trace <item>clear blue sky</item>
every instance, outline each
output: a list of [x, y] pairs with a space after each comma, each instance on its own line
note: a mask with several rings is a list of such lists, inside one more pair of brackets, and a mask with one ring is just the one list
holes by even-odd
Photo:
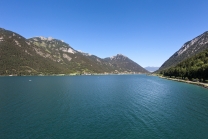
[[187, 41], [188, 41], [208, 30], [208, 0], [0, 0], [0, 27], [16, 32], [27, 38], [38, 36], [53, 37], [64, 41], [71, 45], [74, 49], [96, 55], [103, 58], [115, 55], [119, 53], [127, 56], [139, 64], [144, 67], [149, 66], [160, 66]]

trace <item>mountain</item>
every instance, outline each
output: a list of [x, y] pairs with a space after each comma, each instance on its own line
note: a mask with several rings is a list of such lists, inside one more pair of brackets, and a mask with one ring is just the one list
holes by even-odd
[[159, 67], [151, 67], [149, 66], [144, 68], [150, 72], [153, 72], [159, 69]]
[[184, 60], [193, 56], [199, 53], [208, 48], [208, 31], [207, 31], [193, 39], [193, 40], [187, 42], [176, 52], [166, 61], [162, 65], [159, 69], [159, 71], [161, 71], [165, 69], [167, 69], [176, 65]]
[[127, 57], [121, 54], [117, 54], [116, 56], [110, 57], [104, 59], [106, 62], [111, 64], [111, 66], [112, 64], [114, 68], [117, 69], [118, 72], [137, 72], [148, 73], [148, 71], [147, 70], [143, 68], [139, 65]]
[[83, 66], [84, 72], [98, 72], [96, 73], [105, 72], [140, 72], [145, 73], [149, 71], [144, 70], [141, 66], [131, 60], [125, 56], [119, 54], [111, 58], [108, 58], [102, 59], [94, 55], [92, 55], [78, 51], [75, 50], [70, 46], [62, 41], [55, 39], [51, 38], [39, 37], [36, 37], [28, 39], [29, 42], [37, 46], [42, 48], [46, 51], [47, 51], [50, 56], [52, 55], [53, 59], [58, 62], [64, 64], [70, 65], [72, 69], [76, 69], [78, 65], [79, 66]]
[[45, 56], [50, 57], [53, 61], [63, 65], [65, 65], [69, 68], [71, 73], [75, 72], [90, 73], [96, 73], [109, 72], [113, 71], [113, 70], [108, 63], [104, 62], [103, 61], [102, 59], [96, 56], [85, 53], [84, 53], [77, 51], [70, 46], [66, 43], [60, 40], [51, 38], [39, 37], [36, 37], [28, 39], [28, 41], [37, 47], [45, 50], [46, 53], [40, 53], [40, 55], [44, 57]]
[[[77, 74], [86, 73], [103, 73], [126, 72], [139, 72], [143, 73], [147, 71], [143, 69], [143, 68], [128, 58], [122, 62], [121, 59], [117, 64], [107, 60], [109, 58], [102, 59], [94, 55], [91, 55], [86, 53], [80, 52], [74, 49], [68, 44], [60, 40], [49, 37], [50, 38], [40, 37], [36, 37], [27, 39], [17, 33], [0, 28], [0, 75], [37, 75], [41, 74], [45, 75], [60, 74], [69, 74], [73, 73]], [[127, 67], [132, 66], [134, 67]]]
[[0, 75], [11, 75], [9, 74], [25, 75], [47, 73], [52, 73], [50, 72], [57, 73], [61, 73], [65, 72], [65, 67], [56, 63], [52, 61], [48, 58], [41, 57], [38, 53], [40, 52], [45, 53], [45, 51], [36, 47], [33, 45], [26, 39], [22, 36], [16, 33], [0, 28]]
[[207, 49], [203, 51], [190, 58], [187, 59], [180, 63], [175, 66], [165, 70], [162, 70], [160, 73], [164, 75], [164, 76], [180, 78], [180, 79], [193, 80], [197, 81], [199, 79], [203, 82], [208, 82], [208, 49]]

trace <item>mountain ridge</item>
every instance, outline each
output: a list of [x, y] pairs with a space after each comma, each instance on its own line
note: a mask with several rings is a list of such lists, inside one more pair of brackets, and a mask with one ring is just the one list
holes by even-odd
[[183, 46], [177, 51], [167, 60], [165, 61], [159, 69], [158, 71], [160, 71], [166, 69], [167, 69], [176, 65], [184, 60], [193, 56], [199, 53], [208, 48], [208, 31], [205, 31], [204, 33], [183, 44]]
[[147, 70], [143, 68], [135, 62], [130, 59], [127, 57], [121, 54], [117, 54], [116, 56], [108, 57], [104, 59], [106, 61], [110, 63], [116, 67], [120, 67], [120, 70], [126, 70], [130, 72], [134, 71], [139, 72], [145, 72], [143, 73], [147, 72]]
[[43, 75], [47, 74], [51, 75], [52, 74], [67, 74], [76, 73], [80, 74], [89, 73], [117, 73], [124, 72], [149, 73], [138, 64], [128, 58], [121, 57], [123, 58], [114, 59], [113, 62], [108, 60], [108, 58], [103, 59], [96, 56], [92, 55], [82, 52], [77, 51], [68, 44], [61, 40], [50, 37], [44, 37], [40, 36], [27, 39], [20, 35], [14, 32], [0, 28], [0, 66], [5, 67], [0, 70], [0, 75], [8, 75], [12, 74], [17, 75], [34, 75], [43, 74]]

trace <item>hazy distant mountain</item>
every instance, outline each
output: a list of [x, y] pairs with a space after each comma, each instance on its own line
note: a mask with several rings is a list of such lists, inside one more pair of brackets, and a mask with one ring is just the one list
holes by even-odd
[[108, 72], [106, 73], [123, 72], [139, 72], [143, 73], [147, 71], [128, 58], [126, 56], [126, 60], [119, 60], [116, 64], [112, 61], [108, 61], [108, 59], [102, 59], [94, 55], [91, 55], [86, 53], [80, 52], [74, 49], [66, 43], [60, 40], [51, 38], [51, 37], [47, 38], [43, 37], [37, 37], [26, 39], [22, 36], [16, 33], [0, 28], [0, 75], [7, 75], [14, 74], [21, 75], [54, 74], [59, 74], [82, 73], [101, 73]]
[[208, 31], [200, 35], [192, 40], [187, 42], [176, 52], [165, 62], [164, 63], [159, 69], [159, 71], [169, 68], [176, 65], [177, 64], [188, 58], [189, 58], [199, 53], [208, 48]]
[[144, 68], [150, 72], [153, 72], [159, 69], [159, 67], [148, 67], [150, 66]]

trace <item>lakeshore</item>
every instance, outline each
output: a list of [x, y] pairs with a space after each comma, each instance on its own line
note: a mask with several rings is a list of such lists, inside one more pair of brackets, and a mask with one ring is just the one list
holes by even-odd
[[128, 72], [114, 73], [109, 73], [105, 72], [107, 73], [80, 73], [82, 74], [78, 73], [64, 74], [39, 74], [35, 75], [37, 74], [31, 75], [19, 75], [15, 74], [11, 75], [0, 75], [0, 77], [3, 76], [1, 77], [9, 76], [7, 77], [20, 76], [75, 76], [90, 75], [139, 75], [143, 74], [147, 75], [147, 73], [133, 72]]
[[192, 84], [196, 85], [201, 86], [208, 89], [208, 84], [206, 83], [198, 82], [188, 81], [180, 79], [169, 78], [161, 76], [158, 76], [161, 78], [175, 81], [182, 82], [190, 84]]

